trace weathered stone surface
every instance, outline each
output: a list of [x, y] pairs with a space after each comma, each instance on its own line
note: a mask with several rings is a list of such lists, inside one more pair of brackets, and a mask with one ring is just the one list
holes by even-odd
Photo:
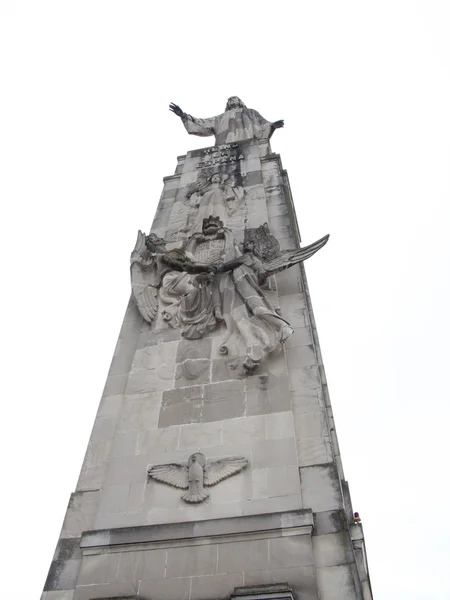
[[190, 547], [174, 548], [168, 550], [167, 557], [167, 567], [166, 576], [169, 578], [205, 575], [209, 575], [217, 573], [217, 562], [218, 546], [214, 544]]
[[194, 386], [186, 388], [164, 391], [158, 426], [161, 428], [173, 425], [200, 422], [203, 408], [203, 388], [200, 386]]
[[227, 381], [215, 384], [205, 385], [204, 394], [203, 421], [217, 421], [242, 416], [245, 411], [244, 381]]
[[246, 402], [247, 406], [246, 415], [255, 415], [273, 413], [290, 410], [291, 405], [288, 376], [284, 375], [278, 376], [267, 374], [248, 378], [246, 382]]
[[303, 566], [314, 565], [314, 561], [313, 550], [310, 536], [290, 536], [275, 538], [269, 540], [269, 558], [271, 568], [279, 569], [296, 566]]
[[302, 494], [305, 507], [309, 507], [315, 512], [327, 511], [335, 509], [342, 509], [343, 503], [338, 475], [335, 464], [318, 465], [307, 467], [300, 467], [300, 474]]
[[200, 359], [192, 360], [188, 359], [180, 364], [177, 364], [175, 376], [175, 386], [178, 388], [195, 385], [209, 383], [210, 379], [211, 361], [206, 359]]
[[251, 570], [261, 570], [269, 568], [269, 554], [268, 539], [243, 542], [236, 542], [225, 544], [220, 544], [218, 551], [218, 564], [219, 572], [224, 573], [228, 573]]

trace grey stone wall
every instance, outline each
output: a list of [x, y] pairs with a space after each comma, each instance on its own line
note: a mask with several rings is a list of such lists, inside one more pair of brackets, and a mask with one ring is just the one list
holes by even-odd
[[[137, 594], [143, 599], [224, 598], [239, 586], [287, 582], [299, 600], [371, 598], [363, 545], [359, 530], [351, 534], [352, 508], [342, 469], [332, 413], [305, 274], [301, 265], [276, 275], [277, 289], [267, 295], [295, 330], [278, 356], [268, 358], [251, 377], [237, 378], [217, 349], [223, 332], [220, 328], [201, 340], [181, 340], [180, 329], [163, 328], [157, 319], [151, 326], [143, 321], [132, 301], [128, 306], [75, 493], [71, 499], [43, 597], [47, 600], [75, 600]], [[240, 210], [226, 223], [240, 240], [245, 227], [256, 227], [266, 222], [284, 250], [298, 246], [300, 238], [286, 172], [266, 142], [242, 142], [241, 177], [246, 193]], [[292, 535], [281, 525], [276, 536], [255, 530], [246, 538], [179, 541], [159, 542], [156, 548], [139, 541], [140, 528], [231, 519], [239, 519], [308, 509], [314, 516], [310, 530]], [[250, 460], [246, 470], [210, 489], [210, 497], [206, 503], [188, 506], [181, 498], [180, 491], [146, 477], [147, 465], [185, 461], [194, 451], [201, 451], [209, 460], [239, 454]], [[199, 175], [202, 149], [178, 158], [176, 174], [166, 178], [151, 232], [179, 244], [187, 219], [186, 192]], [[124, 530], [132, 535], [126, 546], [104, 544], [81, 551], [78, 544], [86, 530]]]

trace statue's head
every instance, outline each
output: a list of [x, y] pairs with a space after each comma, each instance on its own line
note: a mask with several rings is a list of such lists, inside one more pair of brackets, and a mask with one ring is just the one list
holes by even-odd
[[245, 105], [242, 100], [238, 97], [237, 96], [233, 96], [228, 99], [226, 106], [226, 111], [237, 108], [243, 108], [246, 106]]
[[203, 219], [202, 229], [203, 235], [215, 235], [218, 231], [224, 227], [224, 223], [220, 219], [219, 217], [215, 217], [211, 215], [208, 217]]
[[150, 233], [145, 239], [145, 244], [147, 249], [151, 252], [155, 252], [158, 247], [164, 247], [166, 244], [165, 240], [153, 233]]
[[210, 179], [211, 183], [220, 183], [222, 180], [221, 175], [218, 173], [216, 173], [212, 175]]

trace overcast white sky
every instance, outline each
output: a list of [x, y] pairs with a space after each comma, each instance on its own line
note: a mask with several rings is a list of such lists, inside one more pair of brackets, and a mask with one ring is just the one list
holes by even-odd
[[330, 232], [330, 243], [306, 265], [347, 478], [350, 483], [354, 507], [363, 518], [375, 600], [428, 600], [450, 598], [448, 571], [450, 560], [448, 421], [450, 416], [448, 387], [450, 323], [449, 231], [450, 215], [450, 4], [446, 1], [317, 1], [167, 2], [99, 0], [9, 1], [0, 7], [0, 166], [3, 347], [2, 432], [2, 535], [10, 563], [2, 581], [2, 597], [15, 600], [39, 598], [70, 496], [74, 488], [129, 295], [129, 258], [138, 228], [149, 229], [162, 188], [162, 177], [174, 173], [176, 156], [205, 145], [205, 139], [189, 137], [168, 107], [169, 100], [198, 117], [222, 113], [227, 97], [236, 94], [270, 120], [285, 118], [285, 128], [276, 132], [271, 143], [288, 170], [303, 239], [306, 244]]

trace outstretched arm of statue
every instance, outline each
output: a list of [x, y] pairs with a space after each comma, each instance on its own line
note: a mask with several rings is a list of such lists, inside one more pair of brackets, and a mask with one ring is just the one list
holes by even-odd
[[177, 105], [171, 102], [169, 105], [169, 110], [181, 118], [182, 118], [184, 113], [183, 112], [181, 108]]
[[193, 117], [182, 110], [181, 107], [171, 102], [168, 109], [181, 118], [188, 133], [204, 137], [208, 136], [215, 135], [215, 117], [206, 119], [201, 119]]
[[271, 124], [271, 136], [273, 133], [276, 129], [284, 127], [284, 120], [279, 120], [277, 121], [276, 121]]

